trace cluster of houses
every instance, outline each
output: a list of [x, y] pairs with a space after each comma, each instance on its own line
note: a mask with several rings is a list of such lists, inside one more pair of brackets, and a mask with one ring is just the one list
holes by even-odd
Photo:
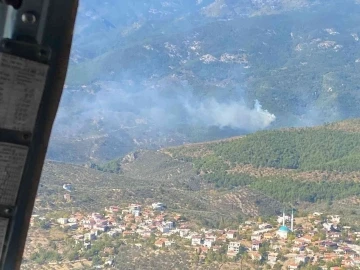
[[[139, 239], [145, 239], [155, 237], [154, 245], [158, 248], [165, 248], [178, 244], [175, 239], [185, 239], [183, 248], [198, 254], [201, 261], [205, 259], [210, 250], [214, 252], [224, 252], [228, 258], [245, 259], [263, 263], [273, 267], [278, 264], [282, 265], [283, 269], [298, 269], [301, 264], [309, 263], [321, 266], [335, 260], [339, 262], [338, 267], [360, 267], [360, 246], [356, 244], [360, 237], [360, 233], [353, 230], [348, 226], [339, 226], [340, 216], [325, 216], [321, 213], [314, 213], [306, 217], [294, 218], [293, 212], [290, 217], [284, 213], [276, 219], [278, 223], [265, 223], [249, 220], [239, 225], [237, 230], [225, 229], [208, 229], [204, 228], [197, 230], [179, 214], [173, 214], [166, 212], [166, 206], [159, 202], [144, 207], [138, 204], [131, 204], [123, 210], [114, 205], [104, 209], [106, 214], [94, 213], [87, 215], [77, 213], [67, 217], [62, 217], [56, 220], [57, 227], [67, 228], [76, 243], [81, 243], [84, 249], [90, 249], [93, 241], [105, 233], [111, 237], [131, 237]], [[140, 242], [133, 241], [135, 245], [141, 247]], [[33, 216], [32, 222], [39, 216]], [[340, 269], [333, 266], [332, 270]], [[175, 234], [178, 238], [170, 237]]]
[[[282, 269], [298, 269], [303, 264], [310, 264], [317, 265], [323, 269], [329, 269], [327, 263], [336, 261], [339, 265], [329, 268], [333, 270], [347, 268], [360, 268], [360, 246], [355, 244], [360, 240], [360, 232], [356, 232], [352, 231], [350, 226], [339, 226], [340, 218], [338, 215], [324, 217], [322, 213], [315, 212], [307, 217], [299, 218], [294, 218], [293, 214], [290, 216], [283, 215], [278, 217], [279, 228], [266, 223], [258, 224], [252, 221], [248, 221], [239, 227], [239, 234], [246, 234], [251, 231], [250, 242], [244, 239], [239, 242], [246, 247], [247, 253], [252, 260], [257, 261], [262, 260], [272, 268], [277, 264], [282, 265]], [[259, 252], [262, 246], [266, 246], [265, 252]], [[290, 222], [290, 228], [285, 224]]]
[[[121, 209], [117, 206], [111, 206], [105, 209], [106, 214], [94, 213], [87, 215], [76, 213], [68, 217], [62, 217], [57, 219], [53, 225], [58, 225], [64, 229], [68, 229], [72, 232], [82, 231], [86, 231], [86, 233], [71, 236], [78, 242], [83, 239], [84, 244], [87, 248], [91, 247], [91, 241], [96, 239], [98, 235], [105, 233], [111, 237], [119, 235], [127, 236], [137, 234], [145, 238], [150, 237], [152, 233], [159, 233], [164, 234], [169, 233], [174, 230], [174, 221], [178, 220], [182, 217], [179, 215], [172, 216], [172, 220], [166, 220], [166, 215], [164, 212], [166, 206], [159, 202], [158, 203], [154, 203], [149, 207], [142, 209], [142, 206], [138, 204], [131, 204], [125, 209]], [[46, 219], [38, 215], [33, 215], [30, 224], [34, 226], [36, 219], [43, 220]]]

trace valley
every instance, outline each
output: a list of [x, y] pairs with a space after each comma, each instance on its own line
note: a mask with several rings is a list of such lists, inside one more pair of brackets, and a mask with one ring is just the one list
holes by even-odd
[[[33, 215], [34, 223], [31, 229], [29, 241], [36, 247], [38, 236], [50, 230], [50, 242], [42, 242], [41, 247], [47, 247], [56, 239], [60, 238], [57, 245], [62, 245], [75, 235], [86, 233], [81, 222], [70, 230], [58, 229], [57, 218], [84, 216], [94, 213], [103, 213], [107, 218], [112, 217], [109, 227], [113, 230], [124, 227], [120, 235], [110, 241], [104, 236], [88, 243], [94, 243], [96, 251], [104, 245], [117, 250], [113, 255], [89, 255], [85, 249], [77, 246], [79, 262], [71, 262], [71, 267], [82, 269], [115, 259], [113, 267], [130, 269], [143, 264], [144, 257], [150, 260], [143, 269], [161, 268], [156, 257], [161, 255], [173, 259], [161, 261], [165, 264], [175, 263], [172, 267], [177, 270], [180, 263], [186, 269], [220, 269], [237, 269], [241, 263], [254, 270], [257, 264], [262, 268], [277, 264], [280, 268], [299, 261], [289, 251], [283, 250], [284, 258], [272, 260], [274, 244], [280, 241], [274, 220], [285, 209], [296, 209], [296, 217], [313, 222], [309, 217], [318, 211], [325, 214], [313, 225], [321, 235], [330, 235], [331, 230], [320, 227], [327, 222], [326, 215], [341, 215], [341, 221], [335, 224], [344, 233], [344, 228], [352, 228], [346, 235], [353, 235], [360, 226], [358, 218], [360, 201], [359, 177], [360, 171], [357, 166], [357, 154], [360, 143], [359, 120], [354, 119], [310, 128], [284, 129], [258, 132], [250, 135], [202, 143], [190, 144], [158, 150], [141, 150], [129, 153], [122, 158], [103, 164], [75, 165], [49, 161], [45, 165]], [[169, 217], [184, 216], [184, 221], [175, 224], [177, 229], [169, 235], [156, 233], [147, 240], [133, 240], [136, 245], [129, 245], [126, 234], [130, 234], [132, 229], [141, 235], [141, 223], [134, 222], [129, 232], [127, 217], [113, 212], [111, 216], [104, 214], [110, 206], [126, 210], [131, 205], [151, 205], [158, 201], [167, 206], [162, 212]], [[177, 235], [183, 229], [194, 231], [193, 242], [202, 227], [209, 233], [214, 232], [218, 240], [229, 230], [238, 233], [236, 240], [224, 240], [216, 250], [205, 248], [204, 244], [191, 244]], [[271, 246], [264, 236], [269, 234], [260, 233], [260, 241], [265, 248], [259, 253], [254, 252], [247, 239], [256, 233], [251, 231], [265, 221], [273, 223]], [[331, 255], [333, 259], [325, 259], [333, 253], [320, 252], [315, 249], [302, 254], [311, 260], [304, 265], [340, 264], [348, 257], [341, 255]], [[38, 253], [29, 250], [23, 269], [49, 269], [44, 262], [56, 255], [49, 252], [45, 260], [40, 255], [41, 248], [37, 247]], [[284, 245], [295, 248], [298, 241], [304, 237], [299, 227], [291, 237], [285, 238]], [[320, 236], [341, 248], [357, 247], [356, 237], [344, 244], [328, 236]], [[161, 239], [174, 239], [177, 249], [170, 247], [164, 249], [155, 246]], [[129, 254], [140, 248], [143, 255], [134, 255], [132, 264], [119, 254]], [[59, 265], [60, 269], [64, 263], [66, 252], [56, 254], [58, 262], [49, 265]], [[233, 242], [243, 246], [243, 251], [235, 251], [235, 257], [231, 256]], [[243, 230], [244, 221], [253, 223], [248, 229]], [[311, 166], [302, 159], [303, 155], [312, 160]], [[71, 187], [69, 192], [62, 187], [66, 183]], [[38, 262], [26, 263], [30, 256]], [[200, 248], [194, 259], [193, 249]], [[306, 148], [313, 142], [317, 147]], [[146, 212], [137, 217], [142, 220]], [[263, 259], [257, 262], [260, 253]], [[323, 144], [317, 142], [318, 137]], [[309, 246], [316, 245], [313, 241]], [[255, 153], [261, 151], [261, 155]]]
[[360, 2], [355, 0], [168, 0], [109, 1], [85, 0], [80, 3], [66, 84], [54, 126], [33, 214], [23, 265], [23, 270], [42, 269], [215, 269], [292, 269], [315, 270], [358, 269], [360, 252], [360, 97], [358, 83], [360, 79]]
[[[39, 199], [41, 203], [58, 202], [64, 207], [61, 189], [64, 183], [70, 182], [75, 188], [73, 195], [75, 199], [67, 207], [84, 207], [96, 212], [106, 206], [108, 200], [120, 200], [125, 203], [136, 201], [143, 203], [153, 200], [165, 202], [172, 209], [181, 209], [186, 212], [201, 210], [205, 222], [216, 224], [216, 220], [209, 218], [214, 212], [225, 213], [226, 218], [236, 219], [239, 214], [246, 216], [260, 216], [277, 213], [282, 207], [292, 205], [300, 208], [309, 204], [331, 204], [360, 194], [359, 184], [360, 170], [358, 166], [360, 142], [360, 120], [354, 119], [310, 128], [293, 128], [259, 132], [245, 136], [154, 150], [139, 150], [109, 162], [75, 165], [51, 161], [47, 162], [42, 175], [42, 185], [39, 190]], [[99, 209], [94, 208], [94, 201]]]

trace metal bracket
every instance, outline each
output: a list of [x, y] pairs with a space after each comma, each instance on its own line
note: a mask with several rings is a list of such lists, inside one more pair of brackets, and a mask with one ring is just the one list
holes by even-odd
[[43, 39], [43, 34], [46, 22], [49, 4], [49, 0], [27, 0], [22, 3], [20, 8], [17, 10], [17, 14], [14, 25], [13, 36], [15, 40], [21, 40], [34, 43], [41, 44]]
[[0, 129], [0, 142], [3, 142], [15, 144], [26, 146], [30, 146], [29, 145], [31, 141], [32, 135], [31, 133], [9, 130], [5, 129]]
[[17, 41], [12, 39], [5, 38], [1, 40], [0, 45], [0, 52], [8, 53], [14, 55], [30, 60], [38, 62], [45, 64], [48, 64], [50, 60], [51, 56], [51, 49], [47, 47], [21, 41]]

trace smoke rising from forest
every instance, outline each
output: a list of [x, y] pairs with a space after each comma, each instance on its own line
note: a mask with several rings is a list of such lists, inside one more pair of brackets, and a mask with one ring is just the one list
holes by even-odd
[[[276, 119], [275, 115], [262, 108], [259, 101], [254, 101], [254, 104], [247, 104], [242, 97], [233, 100], [225, 99], [219, 100], [213, 97], [199, 97], [195, 95], [191, 89], [183, 88], [165, 92], [161, 90], [169, 87], [160, 86], [159, 90], [148, 87], [141, 89], [124, 89], [123, 85], [116, 83], [109, 83], [105, 85], [102, 85], [100, 90], [95, 93], [81, 94], [77, 95], [82, 98], [76, 99], [76, 95], [71, 96], [70, 101], [65, 97], [57, 118], [57, 129], [62, 130], [61, 126], [67, 126], [70, 134], [75, 134], [84, 126], [101, 121], [105, 128], [114, 129], [124, 126], [133, 126], [140, 122], [149, 124], [161, 130], [163, 128], [175, 128], [179, 125], [191, 125], [198, 126], [239, 129], [250, 132], [263, 129], [269, 127]], [[67, 121], [70, 118], [74, 118], [72, 122]], [[68, 91], [67, 95], [71, 95]]]
[[216, 126], [220, 128], [229, 127], [235, 129], [242, 129], [248, 131], [254, 131], [268, 127], [276, 118], [276, 116], [263, 109], [258, 100], [256, 100], [253, 108], [248, 107], [243, 100], [227, 102], [219, 102], [214, 99], [207, 99], [199, 104], [197, 107], [191, 106], [187, 106], [188, 111], [199, 123], [212, 126]]

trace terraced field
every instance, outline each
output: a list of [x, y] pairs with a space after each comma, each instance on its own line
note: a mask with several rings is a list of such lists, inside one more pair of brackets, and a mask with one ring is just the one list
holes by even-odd
[[[36, 207], [37, 213], [44, 213], [50, 211], [75, 209], [89, 211], [100, 211], [110, 204], [119, 205], [124, 205], [135, 202], [142, 203], [148, 203], [159, 201], [166, 203], [169, 208], [184, 214], [201, 223], [211, 224], [216, 227], [220, 217], [231, 220], [237, 220], [239, 213], [247, 216], [272, 215], [282, 208], [279, 202], [252, 190], [246, 187], [237, 188], [233, 190], [224, 190], [214, 189], [213, 185], [204, 180], [201, 175], [197, 174], [191, 163], [174, 159], [169, 156], [158, 151], [140, 151], [133, 160], [124, 160], [121, 165], [121, 174], [103, 172], [82, 166], [51, 162], [47, 162], [43, 170], [41, 186], [39, 190]], [[66, 202], [62, 196], [67, 192], [61, 188], [64, 183], [71, 183], [74, 189], [70, 194], [72, 198], [72, 202]]]

